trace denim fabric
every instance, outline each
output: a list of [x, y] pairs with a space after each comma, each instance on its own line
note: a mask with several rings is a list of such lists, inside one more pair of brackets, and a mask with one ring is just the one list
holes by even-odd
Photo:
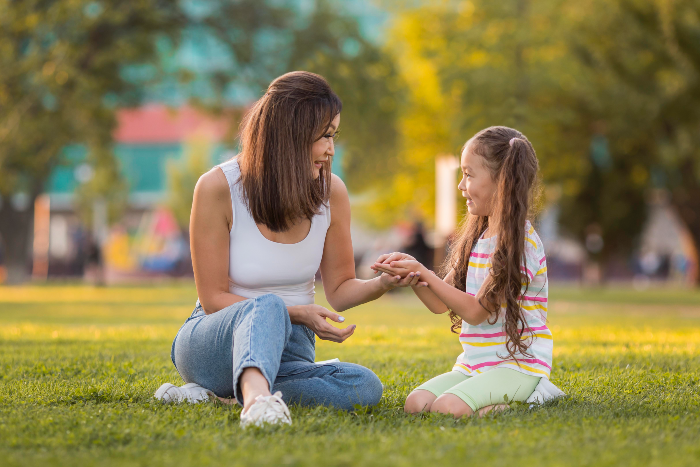
[[356, 405], [376, 405], [382, 396], [382, 386], [378, 378], [371, 370], [355, 364], [337, 362], [322, 364], [315, 364], [315, 335], [307, 326], [291, 324], [287, 308], [282, 299], [272, 294], [269, 294], [237, 303], [207, 316], [199, 303], [179, 331], [172, 345], [171, 358], [181, 376], [186, 383], [194, 382], [222, 397], [235, 397], [240, 403], [243, 399], [240, 390], [239, 379], [243, 370], [249, 367], [258, 368], [268, 381], [272, 392], [281, 391], [285, 402], [306, 405], [326, 405], [350, 411]]

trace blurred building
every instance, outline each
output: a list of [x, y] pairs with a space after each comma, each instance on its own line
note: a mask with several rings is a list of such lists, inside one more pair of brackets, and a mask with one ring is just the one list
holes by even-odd
[[[167, 195], [166, 165], [169, 161], [182, 159], [185, 141], [193, 137], [205, 138], [213, 143], [210, 158], [211, 167], [222, 160], [225, 149], [221, 143], [231, 124], [224, 118], [214, 118], [187, 106], [172, 110], [157, 103], [138, 108], [118, 111], [118, 126], [115, 133], [115, 153], [122, 173], [129, 187], [127, 206], [124, 218], [106, 234], [104, 249], [112, 254], [104, 258], [107, 264], [125, 272], [144, 269], [156, 272], [176, 272], [178, 262], [188, 253], [179, 228], [165, 206]], [[89, 181], [93, 171], [85, 161], [85, 148], [81, 146], [65, 147], [66, 164], [57, 168], [52, 174], [47, 187], [50, 203], [49, 275], [82, 275], [94, 247], [94, 229], [82, 225], [76, 212], [75, 191], [79, 184]]]

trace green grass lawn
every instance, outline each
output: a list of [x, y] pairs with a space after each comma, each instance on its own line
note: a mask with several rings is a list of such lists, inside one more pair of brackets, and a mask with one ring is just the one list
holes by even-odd
[[551, 378], [569, 396], [541, 407], [515, 406], [509, 411], [479, 419], [454, 420], [445, 415], [408, 416], [401, 411], [406, 395], [420, 382], [450, 369], [460, 350], [456, 335], [450, 334], [447, 317], [431, 315], [410, 293], [398, 293], [346, 312], [347, 322], [359, 325], [355, 335], [344, 344], [318, 343], [317, 359], [338, 358], [371, 367], [387, 387], [379, 406], [361, 413], [342, 413], [326, 408], [292, 408], [293, 426], [242, 431], [238, 424], [240, 409], [216, 404], [170, 406], [151, 398], [160, 383], [180, 381], [169, 357], [172, 338], [192, 309], [197, 294], [191, 284], [168, 287], [99, 289], [75, 286], [0, 288], [0, 465], [144, 465], [264, 465], [491, 466], [605, 465], [700, 466], [700, 293], [689, 291], [577, 290], [552, 287], [549, 318], [554, 336], [554, 367]]

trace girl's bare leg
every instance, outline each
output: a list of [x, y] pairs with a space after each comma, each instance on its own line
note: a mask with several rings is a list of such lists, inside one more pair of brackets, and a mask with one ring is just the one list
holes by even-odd
[[404, 411], [410, 414], [414, 414], [422, 412], [429, 412], [433, 403], [437, 398], [432, 392], [425, 390], [417, 389], [410, 393], [405, 402]]
[[461, 398], [453, 394], [443, 394], [434, 401], [431, 407], [430, 411], [433, 412], [447, 414], [452, 414], [456, 418], [460, 418], [464, 416], [470, 416], [474, 414], [474, 412], [469, 405], [464, 402]]

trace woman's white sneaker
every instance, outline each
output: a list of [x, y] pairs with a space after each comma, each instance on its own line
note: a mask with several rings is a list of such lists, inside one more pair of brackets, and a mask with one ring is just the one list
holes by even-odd
[[258, 426], [263, 426], [263, 424], [287, 424], [291, 425], [291, 416], [288, 408], [281, 397], [282, 393], [278, 391], [274, 394], [269, 396], [264, 396], [260, 395], [256, 397], [255, 402], [241, 413], [240, 424], [243, 428], [251, 425]]
[[166, 403], [176, 403], [187, 402], [192, 403], [207, 402], [216, 398], [215, 394], [211, 391], [200, 386], [195, 383], [188, 383], [180, 387], [174, 385], [169, 383], [165, 383], [155, 392], [154, 397]]

